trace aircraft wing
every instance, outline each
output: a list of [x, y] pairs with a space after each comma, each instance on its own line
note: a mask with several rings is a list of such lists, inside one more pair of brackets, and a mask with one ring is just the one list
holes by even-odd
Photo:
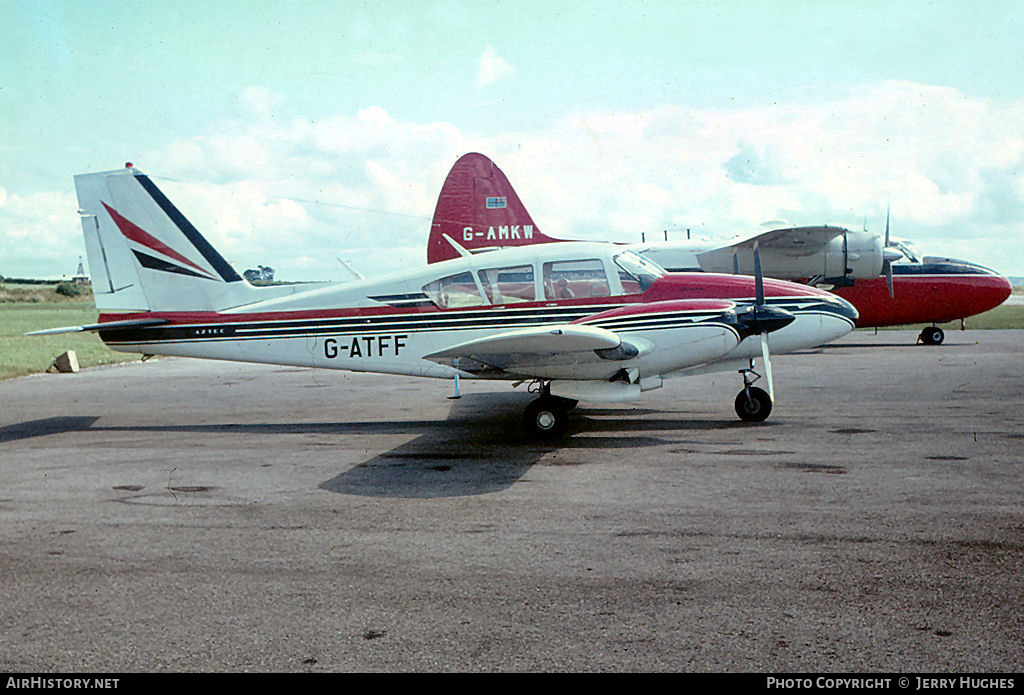
[[766, 275], [782, 279], [796, 280], [820, 276], [826, 278], [873, 279], [882, 272], [882, 256], [883, 244], [880, 236], [865, 232], [857, 232], [836, 226], [824, 225], [776, 229], [733, 241], [720, 247], [695, 253], [696, 260], [705, 272], [750, 274], [753, 269], [753, 248], [758, 246]]
[[752, 250], [756, 242], [762, 253], [773, 252], [796, 256], [804, 256], [819, 253], [835, 238], [843, 233], [843, 227], [823, 226], [811, 226], [775, 229], [737, 240], [723, 246], [697, 255], [702, 256], [723, 253], [731, 254], [734, 247]]
[[616, 366], [600, 356], [597, 350], [614, 350], [622, 345], [622, 339], [611, 331], [595, 326], [564, 324], [506, 331], [487, 337], [462, 343], [425, 356], [429, 360], [457, 368], [463, 371], [481, 375], [494, 371], [531, 376], [571, 378], [582, 376], [580, 369], [587, 365], [600, 367], [600, 371], [614, 373]]

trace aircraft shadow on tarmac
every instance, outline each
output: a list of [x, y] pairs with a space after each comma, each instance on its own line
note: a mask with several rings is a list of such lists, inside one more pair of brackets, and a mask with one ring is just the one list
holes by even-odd
[[[883, 347], [890, 348], [914, 348], [921, 349], [921, 343], [905, 342], [867, 343], [854, 343], [845, 342], [841, 343], [837, 343], [821, 345], [814, 349], [817, 353], [826, 350], [839, 350], [847, 348], [879, 348]], [[808, 352], [797, 351], [789, 354], [813, 354]]]
[[[529, 440], [521, 423], [523, 403], [522, 394], [489, 394], [465, 395], [453, 403], [448, 418], [423, 428], [419, 437], [350, 468], [318, 486], [334, 493], [387, 498], [434, 498], [478, 495], [505, 489], [521, 479], [544, 455], [556, 450], [579, 449], [620, 449], [667, 444], [671, 441], [636, 432], [685, 429], [697, 423], [681, 423], [678, 419], [642, 420], [636, 416], [662, 412], [645, 410], [579, 410], [571, 416], [569, 436], [555, 441]], [[622, 419], [602, 419], [605, 414]], [[709, 427], [704, 421], [697, 426]]]
[[520, 480], [544, 455], [557, 450], [584, 449], [627, 449], [680, 443], [678, 439], [664, 439], [655, 435], [750, 427], [737, 420], [698, 420], [690, 413], [634, 408], [581, 408], [573, 412], [567, 437], [552, 441], [540, 441], [528, 438], [522, 425], [523, 393], [487, 393], [466, 395], [453, 402], [447, 419], [406, 421], [254, 423], [250, 424], [96, 425], [98, 416], [58, 416], [0, 427], [0, 443], [73, 432], [130, 432], [253, 434], [381, 435], [419, 433], [418, 437], [357, 464], [317, 486], [326, 492], [382, 498], [436, 498], [479, 495], [504, 490]]

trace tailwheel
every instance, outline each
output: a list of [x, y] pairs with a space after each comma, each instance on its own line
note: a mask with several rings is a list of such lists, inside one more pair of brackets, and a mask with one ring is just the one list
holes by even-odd
[[740, 391], [735, 400], [735, 410], [740, 419], [746, 422], [760, 422], [765, 420], [769, 415], [772, 409], [772, 399], [766, 391], [757, 387], [750, 387]]
[[926, 345], [938, 345], [942, 343], [944, 339], [944, 333], [942, 329], [936, 326], [931, 326], [923, 329], [919, 337], [919, 340]]
[[566, 430], [568, 422], [568, 411], [571, 403], [565, 399], [549, 396], [541, 396], [529, 404], [525, 410], [524, 421], [527, 430], [536, 437], [546, 439], [556, 438], [562, 435]]

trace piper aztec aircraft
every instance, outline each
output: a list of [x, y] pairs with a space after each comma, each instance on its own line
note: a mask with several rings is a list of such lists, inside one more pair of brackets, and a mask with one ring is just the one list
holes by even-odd
[[[930, 322], [919, 338], [925, 344], [941, 344], [944, 332], [934, 324], [965, 318], [996, 307], [1008, 297], [1012, 289], [1010, 280], [987, 268], [965, 261], [920, 256], [907, 242], [890, 241], [887, 214], [885, 237], [831, 226], [817, 226], [776, 229], [718, 246], [708, 242], [667, 240], [624, 245], [672, 272], [752, 273], [755, 246], [759, 247], [760, 259], [768, 276], [825, 287], [854, 305], [859, 313], [858, 327], [879, 327]], [[469, 152], [454, 164], [440, 192], [427, 247], [428, 264], [454, 257], [457, 253], [445, 239], [446, 234], [473, 253], [499, 248], [566, 241], [542, 234], [502, 171], [485, 155]]]
[[[333, 285], [250, 286], [143, 173], [130, 165], [118, 170], [74, 177], [99, 320], [94, 324], [34, 332], [98, 331], [104, 343], [119, 351], [455, 379], [460, 377], [531, 382], [540, 396], [526, 410], [526, 427], [540, 437], [564, 432], [569, 410], [579, 400], [603, 401], [632, 400], [673, 376], [737, 368], [743, 375], [744, 387], [735, 400], [736, 411], [743, 420], [763, 421], [774, 401], [767, 334], [775, 351], [786, 352], [825, 343], [851, 331], [857, 316], [852, 306], [827, 292], [794, 283], [735, 275], [671, 274], [635, 253], [612, 244], [577, 242], [523, 247], [474, 256], [462, 249], [458, 258], [402, 273]], [[753, 371], [753, 357], [764, 359], [768, 392], [750, 385], [761, 376]]]

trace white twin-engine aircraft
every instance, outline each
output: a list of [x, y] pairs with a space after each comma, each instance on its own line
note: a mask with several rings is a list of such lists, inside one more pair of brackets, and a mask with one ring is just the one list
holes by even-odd
[[[253, 286], [246, 282], [142, 172], [130, 165], [120, 170], [75, 176], [75, 181], [99, 321], [95, 324], [36, 332], [98, 331], [104, 343], [119, 351], [455, 379], [456, 393], [459, 377], [531, 382], [540, 396], [526, 408], [526, 428], [536, 436], [553, 436], [565, 431], [569, 411], [579, 401], [631, 401], [670, 377], [724, 370], [741, 371], [744, 385], [734, 404], [743, 421], [763, 421], [772, 409], [773, 397], [768, 335], [774, 352], [788, 352], [832, 341], [853, 329], [858, 313], [849, 303], [827, 292], [799, 284], [748, 276], [668, 272], [636, 253], [611, 244], [572, 242], [535, 245], [472, 255], [449, 238], [460, 257], [409, 271], [334, 285]], [[763, 359], [769, 392], [751, 385], [761, 376], [753, 370], [755, 356]]]

